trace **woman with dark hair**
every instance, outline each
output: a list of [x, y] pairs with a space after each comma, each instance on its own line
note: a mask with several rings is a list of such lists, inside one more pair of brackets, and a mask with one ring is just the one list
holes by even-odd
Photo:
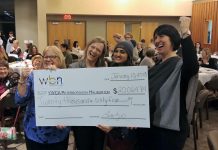
[[[181, 17], [180, 22], [181, 20], [180, 28], [181, 26], [181, 38], [179, 33], [176, 28], [170, 25], [160, 25], [154, 32], [153, 37], [155, 46], [162, 59], [160, 63], [157, 64], [149, 70], [149, 91], [150, 117], [151, 127], [147, 129], [138, 129], [139, 136], [139, 140], [138, 149], [143, 150], [147, 149], [150, 150], [182, 150], [183, 147], [188, 134], [188, 130], [189, 126], [187, 118], [186, 101], [186, 95], [189, 81], [191, 77], [198, 73], [199, 66], [198, 64], [197, 57], [192, 40], [190, 34], [189, 28], [190, 22], [190, 18], [185, 17]], [[182, 58], [176, 55], [176, 51], [179, 47], [181, 43], [182, 47]]]
[[[98, 127], [105, 132], [108, 133], [107, 136], [107, 144], [111, 150], [134, 150], [136, 142], [136, 131], [133, 129], [129, 129], [125, 127], [117, 127], [111, 128], [113, 127], [99, 125]], [[116, 45], [112, 54], [112, 61], [109, 65], [109, 67], [131, 66], [133, 66], [133, 48], [132, 44], [128, 41], [121, 41]]]
[[[104, 58], [106, 51], [106, 46], [107, 48], [106, 41], [100, 37], [95, 37], [97, 38], [92, 39], [87, 45], [85, 49], [85, 54], [83, 59], [77, 62], [73, 63], [68, 67], [70, 68], [85, 68], [102, 67], [106, 66]], [[105, 133], [96, 127], [86, 126], [87, 127], [81, 126], [75, 126], [77, 127], [73, 127], [74, 135], [75, 136], [76, 148], [79, 150], [103, 150], [105, 137]]]
[[0, 47], [0, 60], [8, 60], [8, 56], [5, 51], [3, 46], [1, 44]]
[[32, 43], [29, 48], [29, 51], [27, 57], [26, 55], [26, 59], [33, 59], [31, 58], [35, 55], [41, 55], [38, 51], [38, 47], [37, 49], [36, 45], [32, 45]]
[[78, 41], [74, 41], [73, 44], [72, 51], [78, 51], [82, 49], [79, 47], [79, 42]]
[[201, 54], [202, 48], [200, 42], [196, 42], [195, 45], [195, 49], [197, 53], [197, 54]]
[[0, 46], [3, 46], [5, 50], [6, 46], [7, 40], [5, 36], [1, 30], [0, 33]]

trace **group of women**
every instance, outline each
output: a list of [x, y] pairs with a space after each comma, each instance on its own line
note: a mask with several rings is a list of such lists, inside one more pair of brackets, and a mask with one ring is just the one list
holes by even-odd
[[[183, 148], [188, 132], [188, 124], [186, 114], [186, 109], [185, 98], [189, 81], [192, 76], [198, 72], [198, 63], [196, 54], [193, 43], [191, 39], [189, 30], [190, 18], [185, 18], [181, 21], [182, 33], [181, 32], [182, 39], [176, 28], [170, 25], [160, 25], [154, 32], [153, 37], [156, 48], [163, 60], [149, 70], [149, 88], [150, 112], [151, 128], [145, 128], [112, 127], [100, 125], [96, 127], [72, 127], [75, 137], [76, 146], [78, 150], [104, 150], [105, 137], [107, 136], [107, 143], [111, 150], [131, 150], [135, 149], [140, 150], [159, 150], [163, 149], [172, 150], [179, 150]], [[34, 75], [29, 68], [24, 68], [21, 74], [16, 93], [15, 100], [17, 104], [27, 104], [26, 113], [24, 119], [24, 130], [27, 148], [29, 150], [67, 150], [70, 128], [61, 126], [53, 127], [40, 127], [36, 126], [35, 114], [34, 83], [33, 81]], [[132, 66], [133, 52], [133, 47], [131, 43], [127, 41], [118, 42], [113, 51], [112, 56], [112, 62], [107, 65], [104, 58], [106, 50], [106, 42], [102, 38], [98, 37], [90, 41], [87, 45], [84, 58], [78, 62], [71, 64], [69, 68], [87, 68], [109, 66], [109, 67]], [[63, 53], [55, 46], [48, 46], [43, 52], [43, 62], [39, 65], [38, 69], [61, 69], [66, 68]], [[179, 47], [181, 43], [183, 56], [182, 59], [176, 55], [176, 51]]]

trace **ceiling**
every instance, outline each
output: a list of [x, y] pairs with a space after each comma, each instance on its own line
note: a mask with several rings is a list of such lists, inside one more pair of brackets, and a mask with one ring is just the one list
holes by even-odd
[[14, 14], [14, 0], [0, 0], [0, 22], [14, 22], [15, 19]]

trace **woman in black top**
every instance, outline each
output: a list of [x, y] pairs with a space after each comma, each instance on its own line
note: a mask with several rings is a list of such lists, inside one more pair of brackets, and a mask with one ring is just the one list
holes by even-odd
[[[160, 25], [154, 32], [153, 36], [156, 49], [162, 57], [162, 61], [149, 70], [149, 83], [150, 117], [151, 127], [148, 129], [138, 129], [139, 137], [138, 149], [143, 150], [147, 149], [150, 150], [182, 150], [183, 147], [188, 134], [188, 129], [189, 127], [187, 119], [186, 100], [186, 95], [189, 81], [191, 77], [197, 73], [199, 68], [197, 58], [196, 51], [194, 50], [194, 46], [190, 36], [189, 26], [190, 24], [190, 18], [184, 17], [180, 19], [181, 23], [181, 38], [176, 28], [170, 25]], [[176, 55], [176, 51], [179, 47], [181, 43], [182, 47], [182, 58]]]

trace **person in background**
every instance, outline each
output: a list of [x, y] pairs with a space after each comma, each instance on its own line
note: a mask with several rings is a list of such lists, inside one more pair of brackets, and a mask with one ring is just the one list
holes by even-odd
[[118, 43], [125, 40], [123, 36], [121, 34], [117, 33], [116, 32], [113, 36], [114, 41], [117, 43]]
[[[179, 33], [176, 28], [171, 25], [165, 24], [161, 25], [155, 29], [153, 36], [155, 46], [162, 58], [161, 62], [152, 67], [148, 72], [149, 86], [149, 94], [150, 116], [150, 121], [151, 125], [150, 128], [138, 128], [138, 133], [139, 141], [138, 139], [137, 149], [142, 150], [148, 149], [149, 150], [182, 150], [189, 132], [189, 126], [187, 118], [186, 101], [186, 95], [189, 81], [192, 77], [198, 73], [199, 66], [198, 64], [197, 57], [192, 40], [190, 35], [191, 33], [189, 30], [190, 22], [190, 18], [186, 17], [180, 17], [181, 24], [180, 25], [181, 34], [181, 38]], [[176, 51], [179, 47], [181, 43], [183, 56], [182, 58], [176, 55]]]
[[[17, 109], [15, 104], [14, 101], [14, 92], [18, 82], [19, 78], [20, 77], [18, 73], [12, 71], [9, 67], [9, 63], [5, 60], [0, 60], [0, 104], [0, 117], [4, 116], [3, 118], [0, 118], [1, 120], [0, 124], [3, 126], [5, 121], [7, 120], [8, 123], [13, 120], [16, 114]], [[20, 131], [19, 128], [18, 126], [17, 130]], [[6, 117], [11, 116], [8, 118]]]
[[0, 32], [0, 47], [2, 45], [4, 48], [5, 50], [6, 46], [7, 41], [5, 36], [1, 30]]
[[133, 50], [133, 62], [135, 65], [139, 63], [140, 61], [139, 54], [138, 56], [138, 51], [136, 47], [136, 42], [133, 38], [133, 37], [132, 33], [128, 32], [126, 33], [125, 33], [124, 37], [126, 41], [130, 41], [133, 45], [134, 49]]
[[202, 48], [200, 42], [196, 42], [195, 45], [195, 49], [197, 53], [197, 54], [201, 54]]
[[29, 53], [30, 49], [32, 49], [33, 44], [31, 43], [26, 43], [25, 46], [26, 44], [26, 48], [25, 52], [28, 53]]
[[203, 57], [199, 58], [199, 63], [201, 67], [205, 67], [213, 69], [218, 69], [217, 63], [217, 59], [213, 58], [211, 58], [211, 52], [209, 48], [203, 48], [201, 52], [201, 56]]
[[20, 59], [22, 56], [22, 52], [20, 47], [19, 46], [19, 41], [18, 40], [14, 40], [13, 42], [13, 46], [11, 51], [10, 54], [16, 54]]
[[60, 43], [59, 40], [55, 40], [54, 42], [54, 46], [57, 46], [59, 48], [60, 47]]
[[[23, 68], [21, 75], [19, 80], [17, 89], [15, 93], [15, 102], [20, 105], [25, 104], [27, 104], [26, 110], [24, 118], [24, 131], [27, 150], [67, 150], [69, 137], [70, 128], [68, 127], [63, 128], [57, 127], [36, 126], [35, 108], [34, 87], [33, 73], [31, 68]], [[55, 46], [48, 46], [43, 52], [43, 69], [61, 69], [66, 68], [64, 57], [60, 49]]]
[[146, 55], [142, 61], [140, 62], [140, 66], [148, 66], [148, 69], [152, 68], [155, 64], [154, 60], [153, 59], [155, 55], [155, 50], [150, 48], [148, 48], [148, 49], [145, 54], [146, 54]]
[[148, 44], [148, 48], [156, 49], [155, 48], [157, 47], [155, 47], [153, 38], [151, 38], [150, 41], [149, 46]]
[[6, 49], [6, 53], [9, 54], [10, 54], [10, 53], [12, 50], [13, 41], [17, 38], [14, 37], [14, 35], [13, 31], [10, 31], [9, 33], [9, 37], [7, 41]]
[[136, 65], [138, 65], [140, 62], [141, 61], [139, 55], [138, 56], [138, 51], [136, 45], [136, 41], [133, 39], [131, 39], [130, 42], [132, 43], [133, 47], [133, 63]]
[[[98, 127], [102, 130], [107, 133], [107, 146], [112, 150], [134, 150], [137, 138], [135, 129], [129, 129], [125, 127], [112, 127], [99, 125]], [[121, 42], [120, 42], [116, 45], [114, 50], [112, 54], [112, 63], [109, 64], [109, 67], [131, 66], [133, 66], [133, 47], [131, 43], [127, 41], [123, 41]]]
[[147, 48], [145, 41], [145, 39], [141, 39], [142, 47], [145, 52]]
[[27, 57], [26, 55], [26, 59], [32, 59], [33, 56], [38, 54], [42, 55], [39, 53], [37, 46], [36, 48], [36, 45], [32, 45], [32, 43], [30, 47], [29, 46], [29, 51]]
[[132, 33], [128, 32], [124, 34], [124, 37], [126, 41], [129, 41], [133, 39], [133, 37]]
[[7, 62], [8, 58], [8, 57], [5, 51], [3, 46], [0, 46], [0, 60], [6, 60]]
[[143, 48], [142, 47], [143, 43], [142, 45], [142, 42], [138, 42], [137, 45], [138, 54], [141, 61], [142, 61], [145, 56], [144, 53], [145, 53]]
[[78, 41], [74, 41], [73, 44], [72, 51], [77, 51], [81, 50], [80, 45], [79, 47], [79, 42]]
[[7, 61], [6, 60], [2, 60], [1, 58], [0, 63], [0, 97], [7, 89], [6, 83], [8, 82], [9, 72], [9, 65]]
[[63, 43], [63, 44], [60, 45], [60, 48], [65, 58], [65, 62], [67, 69], [69, 66], [73, 61], [72, 55], [71, 54], [69, 50], [68, 49], [68, 45]]
[[31, 60], [32, 60], [32, 65], [34, 70], [38, 70], [42, 69], [43, 62], [43, 58], [41, 54], [36, 54], [35, 56], [34, 54]]
[[[77, 150], [103, 150], [105, 137], [105, 133], [98, 128], [97, 127], [85, 126], [74, 126], [73, 129], [75, 138], [76, 146]], [[106, 51], [106, 41], [100, 37], [96, 37], [89, 42], [88, 43], [85, 49], [85, 55], [83, 59], [77, 62], [73, 63], [68, 67], [70, 68], [85, 68], [102, 67], [106, 66], [104, 58]]]

